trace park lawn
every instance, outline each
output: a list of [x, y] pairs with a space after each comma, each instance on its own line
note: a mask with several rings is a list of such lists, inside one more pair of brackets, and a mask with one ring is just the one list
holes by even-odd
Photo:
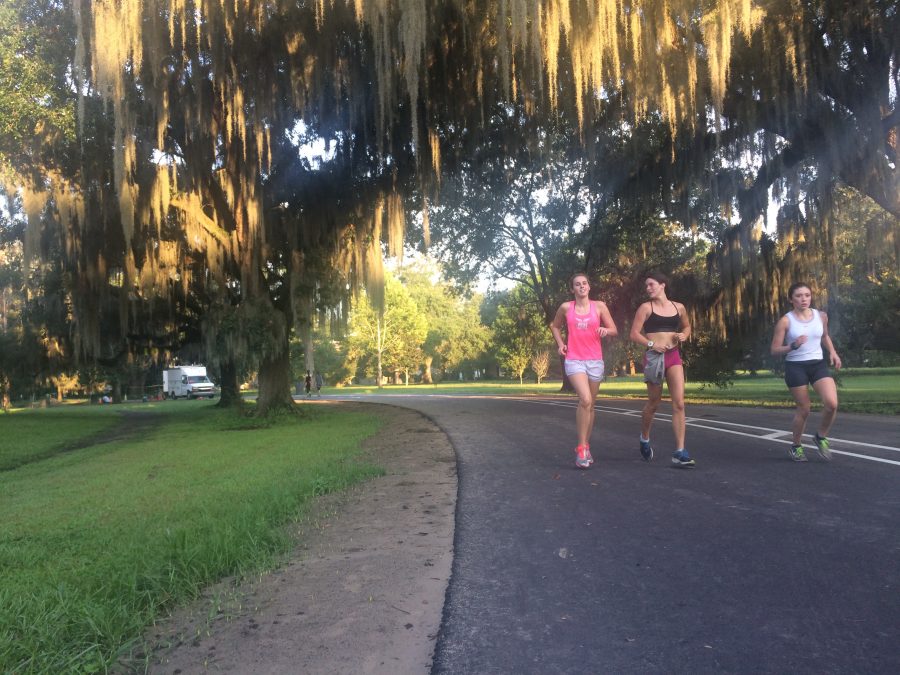
[[[794, 402], [781, 376], [768, 373], [761, 373], [756, 375], [740, 374], [736, 375], [731, 386], [719, 387], [699, 382], [686, 382], [686, 402], [722, 405], [773, 407], [792, 407]], [[858, 369], [842, 372], [837, 376], [840, 411], [881, 414], [900, 414], [900, 378], [894, 369], [883, 369], [887, 372]], [[645, 396], [646, 389], [640, 376], [623, 378], [612, 378], [601, 384], [601, 396], [610, 397], [641, 398]], [[820, 403], [817, 397], [812, 395], [813, 408], [820, 408]]]
[[[846, 373], [837, 375], [839, 407], [842, 412], [849, 412], [896, 415], [900, 413], [900, 376]], [[785, 407], [793, 407], [793, 400], [781, 377], [753, 378], [746, 376], [736, 381], [734, 387], [723, 389], [708, 387], [693, 391], [690, 401], [730, 405]], [[812, 395], [813, 408], [817, 409], [821, 407], [818, 397]]]
[[432, 384], [386, 385], [380, 389], [374, 385], [354, 385], [323, 389], [323, 393], [345, 394], [349, 395], [368, 394], [389, 394], [426, 395], [430, 394], [445, 395], [532, 395], [553, 393], [558, 391], [560, 387], [560, 381], [544, 381], [540, 385], [526, 380], [521, 386], [518, 382], [499, 380], [480, 380], [459, 382], [448, 381]]
[[[0, 620], [0, 673], [104, 672], [132, 649], [139, 649], [144, 628], [173, 605], [195, 596], [202, 588], [222, 578], [264, 568], [291, 546], [285, 524], [299, 517], [309, 499], [381, 473], [360, 459], [360, 443], [380, 427], [376, 416], [338, 411], [327, 406], [304, 407], [302, 416], [281, 416], [266, 425], [203, 402], [173, 402], [146, 409], [146, 414], [162, 413], [149, 432], [145, 428], [137, 438], [81, 448], [0, 472]], [[44, 410], [30, 413], [42, 421], [49, 437], [56, 437], [55, 425], [71, 423]], [[88, 421], [99, 407], [84, 406], [83, 417]]]
[[[722, 405], [776, 407], [793, 407], [793, 401], [782, 377], [768, 372], [760, 372], [754, 376], [747, 373], [739, 373], [733, 379], [733, 385], [722, 388], [700, 382], [688, 381], [686, 385], [686, 402], [691, 403], [704, 403]], [[841, 411], [883, 414], [900, 414], [900, 368], [884, 368], [880, 369], [847, 369], [838, 374], [838, 392]], [[514, 395], [523, 396], [556, 394], [560, 389], [560, 380], [550, 380], [540, 384], [503, 381], [449, 382], [432, 385], [389, 385], [379, 389], [373, 386], [353, 386], [332, 390], [342, 394], [373, 394]], [[640, 375], [606, 378], [600, 388], [600, 398], [646, 398], [646, 387]], [[820, 407], [817, 398], [813, 395], [813, 407]]]
[[91, 414], [84, 414], [80, 406], [61, 406], [44, 409], [14, 409], [7, 413], [0, 413], [0, 472], [12, 469], [32, 461], [46, 458], [72, 447], [81, 441], [118, 425], [119, 417], [111, 406], [95, 406]]

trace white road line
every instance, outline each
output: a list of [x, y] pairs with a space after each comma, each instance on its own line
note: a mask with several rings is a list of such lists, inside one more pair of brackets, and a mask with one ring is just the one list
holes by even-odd
[[[787, 435], [791, 432], [780, 432], [764, 427], [717, 420], [711, 421], [705, 418], [692, 418], [709, 423], [755, 429], [772, 432], [768, 435], [776, 438], [779, 436]], [[900, 452], [900, 448], [876, 444], [872, 443], [858, 442], [846, 439], [840, 439], [829, 437], [829, 440], [839, 441], [843, 443], [870, 448], [875, 448], [892, 451]], [[813, 437], [809, 433], [805, 436]]]
[[[701, 424], [698, 420], [708, 421], [703, 418], [687, 418], [685, 423], [689, 426], [762, 440], [781, 440], [791, 432], [752, 425], [717, 420], [706, 424]], [[575, 408], [575, 401], [563, 400], [554, 400], [488, 395], [473, 395], [466, 398], [483, 398], [509, 400], [560, 407]], [[874, 448], [896, 452], [900, 452], [900, 448], [830, 437], [832, 443], [848, 444], [868, 448]], [[831, 448], [832, 453], [900, 466], [900, 461], [890, 460]], [[630, 409], [607, 406], [595, 405], [596, 410], [632, 417], [640, 416], [641, 412]], [[713, 426], [708, 424], [731, 426], [768, 432], [767, 434], [756, 434]], [[387, 394], [383, 397], [413, 397], [418, 395], [412, 394]], [[671, 420], [671, 415], [664, 413], [657, 413], [657, 417]], [[451, 395], [430, 395], [436, 398], [456, 398]], [[341, 398], [364, 398], [364, 395], [349, 395]], [[812, 438], [812, 434], [804, 434], [808, 438]]]
[[900, 466], [900, 461], [886, 459], [865, 455], [843, 451], [831, 449], [832, 454], [838, 454], [853, 457]]
[[[716, 421], [705, 424], [699, 423], [698, 418], [686, 418], [686, 422], [689, 426], [762, 440], [778, 440], [790, 435], [790, 432], [781, 431], [765, 427], [722, 421]], [[900, 448], [830, 437], [831, 444], [837, 443], [900, 452]], [[900, 466], [900, 461], [886, 459], [850, 452], [832, 449], [832, 453]], [[596, 410], [627, 416], [638, 416], [641, 412], [627, 409], [596, 405]], [[575, 402], [559, 401], [544, 401], [536, 399], [516, 398], [515, 400], [553, 406], [575, 407]], [[734, 426], [768, 432], [764, 435], [713, 426], [709, 424]], [[657, 413], [657, 417], [672, 419], [671, 415], [663, 413]], [[812, 434], [804, 434], [808, 438], [812, 438]]]
[[[687, 424], [703, 428], [720, 430], [724, 432], [739, 433], [730, 430], [707, 426], [705, 424], [723, 425], [748, 429], [754, 429], [770, 433], [766, 435], [752, 434], [740, 434], [744, 435], [751, 435], [758, 438], [764, 438], [772, 440], [790, 433], [756, 425], [750, 425], [718, 420], [712, 421], [705, 418], [687, 418]], [[829, 441], [859, 446], [866, 448], [874, 448], [896, 452], [900, 452], [900, 448], [870, 443], [860, 442], [833, 437], [829, 437]], [[619, 411], [623, 409], [598, 406], [598, 409], [613, 412]], [[671, 419], [671, 415], [658, 413], [659, 416]], [[806, 437], [812, 438], [812, 434], [805, 434]]]

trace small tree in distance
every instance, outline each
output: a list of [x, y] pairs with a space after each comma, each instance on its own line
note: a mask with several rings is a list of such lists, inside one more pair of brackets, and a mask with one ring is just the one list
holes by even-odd
[[[513, 289], [494, 296], [492, 300], [496, 308], [496, 313], [491, 324], [498, 362], [503, 366], [519, 376], [521, 384], [522, 375], [532, 362], [534, 356], [546, 342], [548, 331], [542, 320], [542, 313], [529, 291], [522, 286], [518, 286]], [[540, 377], [546, 377], [546, 372]]]
[[501, 348], [500, 353], [500, 364], [518, 377], [521, 386], [524, 384], [523, 379], [523, 375], [529, 364], [530, 357], [527, 351], [510, 348]]
[[360, 302], [353, 308], [350, 318], [350, 332], [348, 356], [362, 360], [368, 360], [367, 369], [375, 376], [377, 385], [382, 386], [385, 369], [401, 371], [415, 366], [420, 358], [420, 348], [427, 335], [428, 327], [427, 322], [408, 292], [395, 277], [387, 275], [385, 279], [384, 312], [375, 309], [364, 294], [360, 298]]
[[541, 384], [542, 380], [546, 377], [549, 371], [550, 359], [550, 354], [548, 350], [542, 349], [534, 352], [530, 362], [537, 379], [537, 384]]

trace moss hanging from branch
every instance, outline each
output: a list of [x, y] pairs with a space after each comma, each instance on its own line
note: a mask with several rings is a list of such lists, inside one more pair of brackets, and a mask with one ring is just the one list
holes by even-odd
[[[313, 258], [332, 261], [352, 284], [381, 285], [381, 245], [402, 253], [403, 196], [408, 185], [419, 184], [424, 204], [445, 170], [483, 140], [484, 121], [503, 109], [523, 109], [535, 128], [559, 118], [575, 121], [590, 151], [592, 125], [610, 122], [636, 130], [644, 119], [660, 119], [670, 138], [660, 145], [660, 158], [637, 170], [626, 188], [632, 198], [663, 192], [678, 220], [691, 227], [691, 191], [707, 190], [722, 202], [725, 215], [736, 208], [741, 222], [724, 237], [716, 266], [734, 287], [722, 299], [729, 311], [776, 296], [758, 267], [770, 263], [760, 249], [759, 221], [771, 190], [795, 193], [809, 205], [798, 231], [820, 255], [829, 248], [828, 182], [812, 183], [808, 175], [837, 176], [871, 194], [879, 191], [885, 208], [898, 201], [896, 173], [887, 168], [885, 149], [896, 148], [896, 36], [868, 21], [885, 13], [876, 0], [839, 3], [832, 1], [668, 0], [444, 0], [320, 0], [316, 2], [229, 0], [75, 0], [78, 107], [81, 133], [101, 101], [113, 118], [108, 134], [97, 136], [109, 146], [112, 169], [85, 166], [81, 180], [86, 216], [65, 206], [58, 209], [74, 268], [88, 275], [79, 293], [107, 295], [125, 304], [129, 321], [139, 322], [137, 306], [155, 294], [172, 304], [217, 302], [227, 286], [241, 299], [280, 301], [279, 290]], [[321, 136], [338, 139], [339, 150], [326, 172], [338, 187], [316, 196], [304, 186], [314, 172], [298, 169], [297, 149], [286, 139], [301, 120]], [[885, 84], [877, 96], [862, 95], [828, 63], [847, 58], [846, 71], [895, 82], [893, 97]], [[523, 142], [521, 130], [510, 127], [496, 145], [499, 149]], [[111, 287], [106, 278], [109, 269], [122, 269], [122, 285]], [[733, 170], [748, 158], [758, 168], [752, 176]], [[30, 185], [36, 195], [49, 189], [42, 183]]]

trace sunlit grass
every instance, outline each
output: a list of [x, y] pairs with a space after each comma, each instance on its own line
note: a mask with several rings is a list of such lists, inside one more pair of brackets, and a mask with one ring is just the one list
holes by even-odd
[[[304, 504], [316, 495], [336, 490], [378, 472], [356, 459], [361, 440], [375, 432], [380, 423], [374, 416], [336, 411], [326, 406], [305, 407], [303, 416], [282, 416], [263, 426], [202, 402], [175, 402], [141, 409], [147, 414], [164, 413], [136, 438], [54, 454], [0, 474], [0, 672], [105, 672], [164, 608], [192, 597], [211, 582], [268, 564], [290, 544], [283, 525], [300, 514]], [[46, 445], [38, 454], [54, 449], [60, 427], [71, 428], [73, 421], [50, 410], [28, 413], [41, 422]], [[106, 421], [111, 414], [85, 405], [81, 419], [87, 428], [96, 420]], [[0, 416], [0, 437], [8, 436], [17, 416]]]

